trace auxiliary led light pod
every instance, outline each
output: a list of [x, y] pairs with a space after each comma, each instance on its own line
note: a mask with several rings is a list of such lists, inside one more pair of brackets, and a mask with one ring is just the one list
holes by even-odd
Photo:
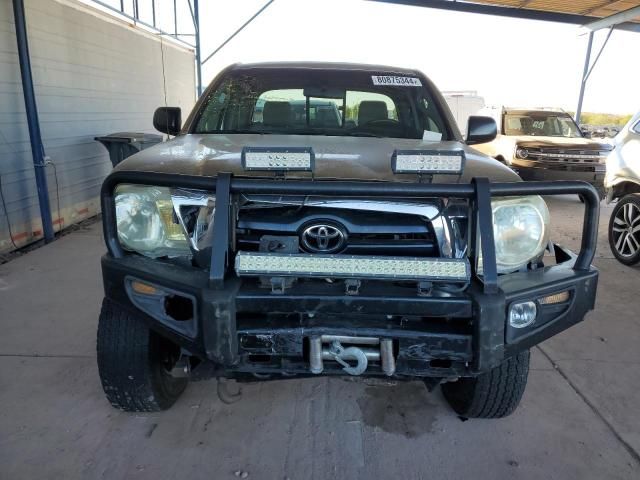
[[315, 157], [312, 147], [244, 147], [241, 154], [241, 159], [244, 170], [251, 171], [314, 171]]
[[463, 172], [465, 157], [464, 151], [460, 150], [395, 150], [391, 159], [393, 173], [422, 173], [430, 175], [435, 174], [451, 174], [458, 175]]

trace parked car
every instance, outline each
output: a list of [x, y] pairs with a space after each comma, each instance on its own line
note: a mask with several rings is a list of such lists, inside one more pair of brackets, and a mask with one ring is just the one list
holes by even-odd
[[516, 169], [519, 175], [525, 180], [581, 180], [593, 184], [603, 199], [605, 194], [604, 183], [606, 156], [611, 149], [610, 145], [587, 138], [576, 124], [570, 115], [557, 109], [517, 109], [502, 107], [493, 110], [500, 128], [498, 136], [490, 142], [473, 146], [478, 150]]
[[633, 265], [640, 262], [640, 111], [622, 128], [615, 140], [615, 149], [608, 155], [605, 183], [607, 190], [607, 202], [618, 200], [610, 219], [608, 233], [610, 247], [615, 257], [621, 262], [627, 265]]
[[[187, 386], [188, 378], [224, 377], [251, 381], [322, 375], [349, 375], [425, 381], [430, 388], [441, 384], [446, 399], [461, 416], [493, 418], [508, 415], [518, 406], [527, 382], [531, 347], [582, 320], [594, 306], [598, 274], [591, 266], [597, 236], [598, 198], [595, 189], [585, 183], [522, 182], [512, 170], [468, 146], [493, 140], [497, 126], [491, 118], [470, 116], [465, 143], [442, 96], [428, 78], [416, 70], [349, 64], [278, 63], [230, 66], [214, 79], [182, 125], [180, 108], [160, 107], [154, 115], [155, 128], [176, 138], [127, 158], [104, 181], [101, 197], [107, 254], [102, 258], [105, 297], [98, 325], [97, 360], [104, 392], [113, 406], [128, 411], [154, 411], [170, 407]], [[553, 265], [544, 265], [544, 253], [550, 244], [549, 212], [541, 194], [582, 194], [587, 206], [581, 251], [577, 256], [555, 244]], [[304, 123], [291, 114], [301, 101], [308, 105], [327, 101], [343, 108], [339, 123], [323, 121], [306, 107]]]

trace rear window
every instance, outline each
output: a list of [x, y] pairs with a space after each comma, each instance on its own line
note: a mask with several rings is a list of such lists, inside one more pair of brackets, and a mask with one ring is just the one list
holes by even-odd
[[395, 81], [385, 84], [378, 80], [383, 77], [364, 72], [260, 69], [248, 73], [233, 72], [219, 84], [217, 88], [209, 93], [196, 121], [193, 133], [249, 133], [282, 134], [362, 136], [405, 138], [422, 138], [426, 130], [440, 136], [444, 140], [451, 139], [451, 134], [428, 89], [419, 80], [408, 77], [394, 77]]

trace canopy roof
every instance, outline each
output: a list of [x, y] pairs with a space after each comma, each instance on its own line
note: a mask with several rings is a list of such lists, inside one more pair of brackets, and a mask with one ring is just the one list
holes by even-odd
[[[580, 25], [589, 25], [602, 19], [616, 15], [614, 23], [617, 29], [636, 31], [640, 32], [640, 0], [540, 0], [480, 0], [466, 1], [444, 0], [374, 0], [382, 2], [426, 7], [468, 12], [565, 23]], [[598, 28], [603, 28], [611, 25], [598, 23]], [[622, 13], [631, 9], [637, 9], [626, 14]]]

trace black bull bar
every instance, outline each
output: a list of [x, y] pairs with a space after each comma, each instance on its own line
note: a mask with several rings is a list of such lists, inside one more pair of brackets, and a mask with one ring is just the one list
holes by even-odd
[[[233, 194], [251, 194], [300, 195], [389, 198], [395, 197], [416, 198], [448, 198], [465, 199], [470, 202], [470, 214], [469, 257], [472, 264], [473, 291], [483, 298], [484, 305], [489, 306], [495, 303], [495, 312], [478, 312], [484, 318], [492, 317], [505, 305], [487, 300], [499, 296], [501, 283], [497, 273], [491, 202], [492, 197], [509, 197], [533, 195], [579, 195], [584, 202], [585, 208], [580, 251], [571, 266], [575, 274], [589, 272], [596, 250], [600, 200], [594, 187], [586, 182], [575, 181], [491, 183], [487, 178], [474, 178], [470, 183], [458, 184], [350, 181], [294, 180], [274, 178], [234, 178], [231, 174], [221, 173], [216, 177], [209, 177], [154, 173], [117, 171], [109, 175], [103, 184], [101, 196], [105, 239], [111, 258], [120, 259], [125, 255], [117, 237], [114, 195], [114, 189], [118, 184], [127, 183], [215, 191], [216, 205], [214, 219], [210, 265], [208, 287], [211, 291], [226, 295], [229, 290], [231, 268], [231, 204]], [[491, 332], [490, 325], [483, 325], [474, 333], [474, 350], [485, 351], [479, 363], [474, 362], [473, 370], [480, 371], [497, 364], [503, 356], [503, 351], [488, 355], [494, 344], [503, 344], [504, 325]], [[234, 339], [229, 339], [224, 346], [216, 336], [215, 345], [205, 345], [208, 356], [228, 365], [238, 357]], [[476, 275], [478, 254], [476, 238], [480, 239], [483, 261], [483, 276]], [[503, 310], [499, 316], [505, 317]], [[212, 337], [204, 332], [205, 337]]]

